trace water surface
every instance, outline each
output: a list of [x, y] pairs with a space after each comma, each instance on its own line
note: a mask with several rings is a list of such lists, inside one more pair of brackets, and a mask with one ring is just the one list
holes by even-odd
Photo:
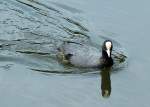
[[[1, 0], [0, 3], [0, 27], [0, 82], [1, 86], [0, 91], [0, 105], [5, 107], [10, 106], [14, 107], [19, 106], [39, 107], [44, 106], [50, 106], [57, 107], [61, 106], [66, 107], [66, 106], [73, 107], [81, 107], [85, 106], [89, 107], [94, 106], [115, 106], [113, 107], [126, 106], [149, 107], [149, 99], [150, 95], [149, 92], [150, 86], [148, 85], [149, 77], [148, 79], [149, 73], [148, 66], [150, 62], [148, 45], [149, 41], [149, 29], [150, 24], [148, 20], [150, 19], [148, 1], [121, 1], [85, 0], [76, 1], [72, 0], [14, 0]], [[55, 54], [58, 46], [65, 41], [75, 41], [83, 43], [89, 43], [98, 48], [101, 46], [98, 46], [106, 39], [111, 39], [114, 44], [114, 52], [124, 53], [128, 58], [122, 68], [118, 65], [110, 77], [111, 81], [111, 93], [110, 97], [106, 99], [102, 97], [101, 88], [101, 76], [99, 72], [95, 71], [87, 73], [87, 70], [76, 68], [65, 67], [56, 60]], [[43, 72], [37, 72], [39, 71], [45, 71]]]

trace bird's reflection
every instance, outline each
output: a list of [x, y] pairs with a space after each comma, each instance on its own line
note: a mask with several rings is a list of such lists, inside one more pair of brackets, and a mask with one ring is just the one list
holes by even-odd
[[111, 67], [110, 68], [106, 68], [102, 69], [101, 74], [101, 86], [102, 96], [105, 97], [109, 97], [111, 93], [111, 81], [110, 77]]

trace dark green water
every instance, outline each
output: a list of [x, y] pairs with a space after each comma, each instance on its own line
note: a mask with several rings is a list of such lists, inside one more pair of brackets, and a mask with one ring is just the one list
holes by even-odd
[[[149, 52], [149, 42], [150, 12], [149, 1], [132, 1], [128, 0], [124, 1], [114, 0], [110, 1], [106, 0], [49, 0], [0, 0], [0, 76], [0, 106], [5, 107], [14, 107], [18, 106], [25, 107], [69, 107], [81, 107], [85, 106], [90, 107], [94, 106], [97, 107], [101, 106], [104, 107], [118, 107], [122, 106], [126, 107], [149, 107], [149, 100], [150, 96], [149, 92], [150, 88], [149, 83], [149, 68], [150, 61]], [[99, 73], [99, 70], [93, 70], [90, 72], [86, 72], [91, 70], [64, 66], [58, 62], [55, 56], [57, 48], [63, 41], [70, 40], [85, 43], [89, 43], [98, 48], [105, 39], [111, 39], [114, 44], [114, 53], [119, 52], [127, 56], [127, 60], [122, 64], [118, 64], [113, 70], [109, 78], [109, 73]], [[111, 92], [109, 99], [102, 97], [102, 89], [109, 88]]]

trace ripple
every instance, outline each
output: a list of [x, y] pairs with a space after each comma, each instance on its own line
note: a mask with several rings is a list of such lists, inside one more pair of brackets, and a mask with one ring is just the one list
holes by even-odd
[[[99, 74], [100, 70], [90, 69], [84, 69], [64, 66], [58, 62], [56, 56], [57, 48], [65, 41], [70, 41], [82, 43], [86, 44], [90, 44], [98, 48], [99, 48], [99, 44], [96, 45], [92, 40], [94, 33], [90, 31], [87, 25], [87, 21], [82, 16], [82, 11], [63, 4], [58, 3], [54, 2], [50, 2], [50, 5], [43, 1], [39, 2], [35, 0], [8, 0], [0, 2], [0, 7], [1, 15], [4, 15], [0, 19], [0, 28], [1, 26], [0, 35], [0, 51], [8, 51], [8, 53], [13, 52], [15, 56], [9, 56], [5, 55], [1, 57], [2, 61], [8, 61], [22, 64], [35, 71], [43, 72], [47, 73], [56, 74]], [[117, 64], [114, 68], [118, 68], [120, 63], [123, 63], [127, 57], [120, 51], [113, 49], [113, 56], [116, 60]], [[102, 41], [106, 39], [110, 39], [102, 35], [95, 39]], [[121, 44], [111, 38], [113, 42], [116, 46], [121, 47]], [[80, 13], [78, 18], [74, 17], [74, 13]], [[23, 55], [23, 57], [16, 57], [17, 53]], [[67, 10], [71, 12], [71, 14], [67, 14]], [[62, 12], [62, 8], [64, 9]]]

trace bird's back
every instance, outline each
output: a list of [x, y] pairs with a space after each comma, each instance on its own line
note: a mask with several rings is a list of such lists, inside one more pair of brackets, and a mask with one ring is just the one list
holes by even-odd
[[69, 54], [73, 55], [70, 58], [71, 65], [72, 64], [76, 66], [85, 67], [94, 67], [99, 66], [100, 62], [101, 53], [97, 48], [86, 45], [73, 43], [65, 43], [63, 46], [63, 51], [65, 55]]

